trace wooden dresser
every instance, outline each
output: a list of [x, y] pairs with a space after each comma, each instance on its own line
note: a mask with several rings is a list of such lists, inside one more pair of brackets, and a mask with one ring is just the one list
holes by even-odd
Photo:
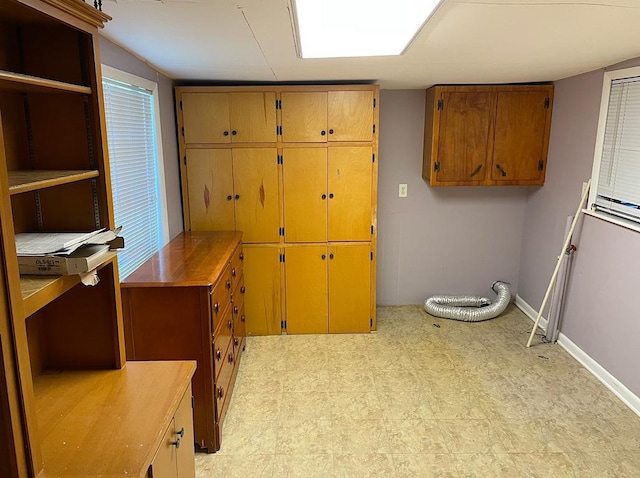
[[204, 451], [215, 452], [220, 448], [220, 433], [237, 373], [240, 357], [245, 345], [245, 335], [243, 256], [240, 232], [224, 231], [220, 232], [184, 232], [153, 256], [122, 283], [123, 310], [125, 326], [126, 350], [128, 360], [196, 360], [198, 365], [193, 380], [195, 441]]

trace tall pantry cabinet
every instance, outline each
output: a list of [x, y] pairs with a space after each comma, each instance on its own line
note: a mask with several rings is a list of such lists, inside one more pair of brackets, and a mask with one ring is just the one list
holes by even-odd
[[0, 477], [71, 476], [194, 476], [192, 447], [177, 448], [181, 439], [193, 443], [190, 382], [196, 365], [191, 362], [126, 363], [116, 253], [106, 253], [96, 273], [101, 281], [91, 288], [82, 284], [79, 275], [53, 276], [19, 274], [15, 235], [24, 232], [86, 232], [114, 226], [98, 46], [98, 29], [111, 18], [81, 0], [1, 0], [0, 7]]
[[375, 328], [375, 264], [379, 88], [374, 85], [326, 86], [176, 87], [177, 119], [179, 132], [185, 230], [235, 230], [243, 232], [244, 249], [246, 326], [247, 335], [367, 332]]

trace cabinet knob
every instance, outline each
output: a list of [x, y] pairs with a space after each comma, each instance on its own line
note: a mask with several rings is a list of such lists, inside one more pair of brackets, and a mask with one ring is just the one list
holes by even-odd
[[237, 135], [237, 131], [236, 130], [232, 130], [231, 134], [234, 136]]
[[223, 398], [224, 394], [224, 391], [222, 387], [218, 387], [217, 394], [219, 399]]
[[324, 130], [322, 130], [321, 133], [322, 136], [326, 135], [326, 131]]
[[237, 337], [236, 339], [234, 336], [234, 346], [238, 347], [237, 346], [239, 345], [239, 341]]
[[324, 200], [325, 200], [327, 196], [325, 195], [327, 194], [322, 194], [321, 198]]
[[230, 195], [229, 195], [226, 197], [227, 201], [231, 201], [233, 197]]
[[219, 347], [218, 350], [216, 352], [216, 358], [218, 361], [221, 360], [221, 350]]
[[242, 321], [240, 322], [245, 322], [246, 320], [246, 319], [245, 315], [242, 315], [240, 320]]
[[181, 447], [180, 446], [180, 440], [179, 438], [175, 441], [171, 442], [171, 445], [173, 445], [177, 448]]
[[326, 255], [324, 254], [322, 254], [321, 257], [322, 260], [325, 260], [326, 259]]
[[236, 277], [236, 269], [234, 268], [232, 268], [232, 277]]
[[232, 284], [231, 280], [227, 280], [226, 285], [227, 289], [230, 289]]
[[233, 326], [232, 320], [229, 320], [227, 326], [228, 324], [228, 328], [231, 330]]
[[334, 132], [334, 130], [333, 129], [329, 129], [329, 134], [333, 134]]
[[182, 427], [181, 430], [177, 431], [176, 434], [177, 436], [178, 434], [181, 438], [184, 437], [185, 431], [184, 427]]
[[503, 177], [506, 177], [507, 175], [506, 171], [498, 164], [496, 164], [496, 167]]
[[218, 313], [219, 311], [219, 305], [217, 301], [215, 304], [214, 302], [214, 309], [215, 313]]
[[229, 354], [228, 357], [228, 361], [231, 365], [233, 363], [234, 359], [233, 355], [231, 354]]
[[224, 131], [223, 134], [224, 136], [228, 136], [229, 135], [229, 131]]
[[240, 261], [243, 261], [244, 257], [243, 253], [240, 253], [239, 257]]
[[238, 314], [239, 310], [237, 306], [234, 306], [233, 310], [234, 314]]
[[330, 193], [329, 196], [330, 199], [334, 198], [334, 194], [332, 193]]
[[246, 291], [246, 290], [245, 286], [242, 286], [240, 290], [240, 291], [243, 295]]
[[237, 200], [240, 198], [239, 194], [237, 194], [233, 197]]
[[332, 252], [330, 255], [329, 253], [329, 257], [330, 259], [334, 259], [334, 255]]

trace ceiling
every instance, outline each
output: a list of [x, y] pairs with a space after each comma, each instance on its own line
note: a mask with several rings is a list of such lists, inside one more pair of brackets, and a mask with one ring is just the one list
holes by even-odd
[[367, 80], [376, 82], [386, 89], [424, 88], [436, 84], [467, 83], [506, 83], [556, 80], [640, 56], [640, 0], [444, 0], [403, 55], [394, 57], [345, 58], [341, 59], [301, 59], [297, 56], [288, 0], [103, 0], [103, 11], [114, 18], [104, 29], [104, 35], [172, 78], [178, 80], [248, 81], [256, 82], [349, 81]]

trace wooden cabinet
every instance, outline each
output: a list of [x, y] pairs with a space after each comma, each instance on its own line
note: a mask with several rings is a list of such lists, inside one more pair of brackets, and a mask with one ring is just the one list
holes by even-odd
[[246, 290], [243, 268], [245, 258], [240, 233], [230, 232], [185, 232], [175, 238], [127, 278], [122, 284], [123, 307], [128, 360], [195, 360], [198, 366], [192, 381], [194, 401], [195, 442], [204, 450], [214, 452], [220, 448], [220, 432], [235, 380], [245, 338], [244, 294]]
[[285, 241], [293, 243], [301, 242], [354, 241], [367, 241], [371, 239], [373, 174], [373, 155], [371, 146], [358, 147], [306, 148], [286, 148], [283, 153], [283, 180]]
[[437, 86], [427, 89], [423, 169], [423, 178], [433, 186], [478, 185], [543, 185], [545, 175], [553, 95], [553, 85], [495, 85], [491, 86]]
[[282, 122], [282, 140], [289, 143], [302, 142], [326, 142], [373, 141], [375, 132], [374, 109], [374, 90], [339, 91], [334, 90], [326, 91], [286, 91], [281, 94]]
[[368, 332], [370, 328], [370, 277], [371, 249], [369, 244], [329, 245], [306, 245], [287, 246], [284, 255], [286, 290], [286, 331], [291, 334]]
[[19, 274], [15, 236], [24, 232], [85, 232], [114, 226], [98, 46], [98, 29], [111, 18], [81, 0], [3, 0], [0, 5], [0, 236], [0, 475], [9, 477], [46, 476], [122, 476], [128, 472], [139, 477], [147, 471], [180, 398], [185, 394], [195, 367], [194, 363], [126, 364], [117, 260], [113, 252], [96, 268], [100, 282], [91, 288], [82, 284], [79, 276], [28, 276]]
[[[372, 85], [288, 86], [260, 87], [177, 87], [178, 128], [185, 131], [179, 135], [183, 186], [185, 230], [235, 230], [243, 232], [246, 260], [244, 266], [246, 293], [243, 304], [246, 318], [245, 329], [248, 335], [291, 333], [363, 332], [375, 328], [375, 265], [377, 192], [378, 106], [379, 88]], [[367, 269], [366, 276], [356, 275], [357, 287], [368, 288], [367, 304], [356, 299], [353, 320], [339, 319], [331, 328], [327, 261], [325, 275], [313, 265], [317, 255], [305, 255], [318, 247], [328, 256], [328, 248], [337, 245], [357, 244], [366, 247]], [[232, 117], [234, 98], [250, 94], [256, 98], [262, 94], [273, 94], [277, 136], [273, 145], [224, 135], [227, 116]], [[325, 303], [324, 309], [305, 307], [306, 300]], [[361, 270], [359, 260], [349, 255], [345, 268], [352, 259], [354, 270]], [[314, 295], [302, 288], [309, 283], [318, 285]], [[288, 253], [299, 255], [296, 261], [289, 264], [285, 262]], [[219, 131], [218, 122], [223, 122], [222, 133], [212, 136], [211, 127]], [[248, 115], [267, 114], [263, 111], [246, 109]], [[335, 299], [334, 310], [339, 310], [342, 300]]]
[[183, 114], [183, 123], [181, 133], [184, 138], [185, 143], [231, 143], [254, 142], [276, 142], [277, 135], [276, 126], [276, 113], [275, 92], [269, 91], [234, 92], [194, 92], [184, 92], [178, 103]]
[[188, 205], [187, 230], [234, 230], [243, 231], [244, 241], [248, 243], [277, 242], [279, 238], [279, 204], [278, 154], [276, 148], [235, 148], [231, 149], [187, 149], [185, 153], [188, 196], [185, 209]]

